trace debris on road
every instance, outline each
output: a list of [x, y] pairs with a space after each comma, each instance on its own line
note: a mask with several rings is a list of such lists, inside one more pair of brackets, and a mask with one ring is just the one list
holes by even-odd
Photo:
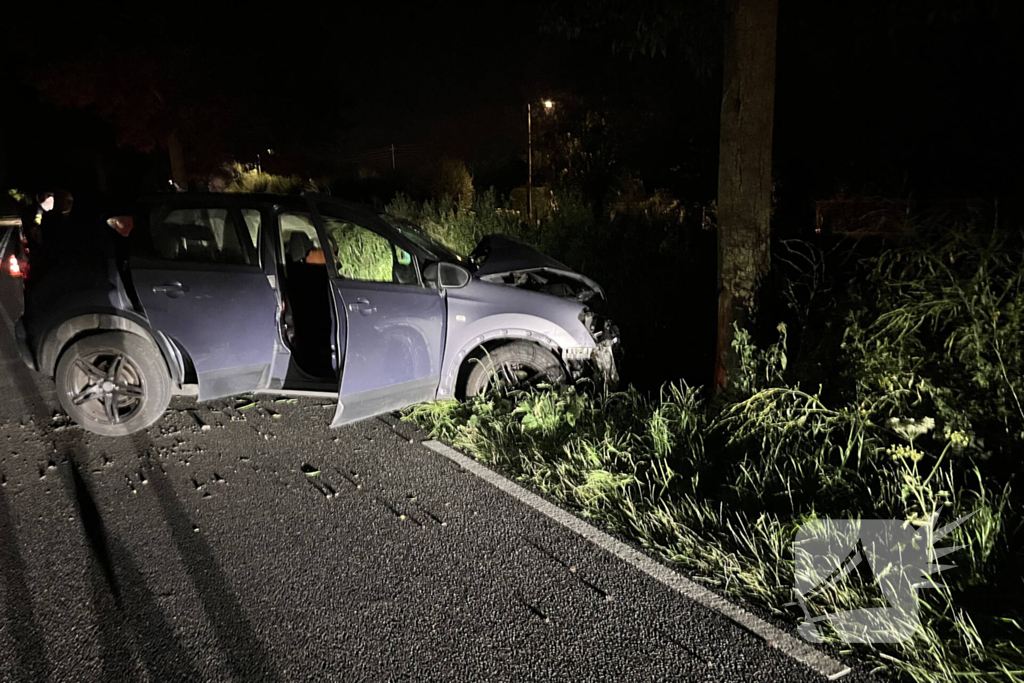
[[190, 415], [202, 432], [203, 431], [209, 431], [212, 427], [206, 423], [200, 418], [195, 410], [188, 410], [184, 412], [186, 412]]

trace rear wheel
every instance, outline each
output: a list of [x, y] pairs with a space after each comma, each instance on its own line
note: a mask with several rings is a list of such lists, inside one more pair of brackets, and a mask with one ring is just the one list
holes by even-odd
[[489, 351], [474, 361], [470, 361], [473, 366], [467, 378], [465, 394], [467, 398], [480, 395], [491, 389], [499, 388], [508, 389], [519, 389], [544, 384], [552, 384], [563, 381], [566, 377], [564, 369], [556, 356], [541, 346], [527, 342], [513, 342]]
[[153, 343], [137, 335], [118, 332], [109, 332], [86, 337], [70, 345], [61, 356], [55, 375], [58, 398], [63, 408], [73, 420], [87, 430], [105, 436], [123, 436], [146, 428], [162, 416], [170, 400], [171, 381], [161, 353]]

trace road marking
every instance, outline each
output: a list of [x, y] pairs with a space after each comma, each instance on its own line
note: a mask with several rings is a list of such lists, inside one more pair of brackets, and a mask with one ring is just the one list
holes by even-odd
[[774, 626], [751, 614], [714, 593], [655, 561], [649, 557], [547, 501], [449, 446], [438, 441], [430, 440], [421, 443], [427, 448], [450, 459], [460, 466], [501, 490], [533, 508], [673, 590], [708, 608], [721, 613], [749, 631], [761, 637], [771, 645], [829, 680], [836, 680], [850, 673], [851, 669]]

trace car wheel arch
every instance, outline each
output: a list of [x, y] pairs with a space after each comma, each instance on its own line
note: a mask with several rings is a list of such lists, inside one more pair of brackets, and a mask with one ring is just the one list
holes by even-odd
[[441, 378], [437, 393], [437, 399], [453, 398], [467, 358], [481, 345], [496, 344], [505, 344], [516, 341], [532, 342], [555, 354], [564, 365], [563, 349], [594, 343], [580, 320], [574, 316], [546, 317], [521, 313], [501, 313], [486, 315], [466, 324], [464, 320], [459, 320], [459, 309], [449, 304], [449, 324]]
[[558, 360], [564, 371], [570, 372], [563, 359], [561, 348], [547, 337], [542, 339], [525, 333], [513, 336], [496, 337], [479, 343], [470, 344], [461, 359], [458, 366], [454, 381], [449, 389], [449, 395], [462, 400], [465, 396], [466, 384], [470, 373], [475, 365], [484, 355], [509, 344], [526, 342], [535, 345], [552, 353]]
[[61, 355], [74, 343], [85, 337], [112, 331], [126, 332], [143, 338], [154, 344], [160, 351], [172, 381], [180, 385], [184, 380], [184, 367], [183, 352], [175, 346], [172, 341], [161, 334], [152, 330], [145, 324], [125, 316], [107, 313], [91, 313], [74, 317], [63, 322], [47, 336], [41, 348], [40, 357], [40, 366], [49, 376], [53, 377]]

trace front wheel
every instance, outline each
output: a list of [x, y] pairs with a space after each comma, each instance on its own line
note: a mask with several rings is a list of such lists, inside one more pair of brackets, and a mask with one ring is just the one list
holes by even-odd
[[540, 384], [554, 384], [565, 380], [566, 374], [557, 357], [545, 348], [529, 342], [513, 342], [487, 352], [481, 357], [472, 362], [473, 366], [467, 378], [465, 394], [467, 398], [480, 395], [493, 388], [514, 389], [526, 388]]
[[124, 436], [146, 428], [162, 416], [170, 400], [171, 380], [161, 353], [153, 343], [137, 335], [118, 332], [110, 332], [87, 337], [75, 342], [64, 351], [58, 363], [55, 376], [58, 398], [63, 408], [74, 421], [88, 431], [105, 436]]

